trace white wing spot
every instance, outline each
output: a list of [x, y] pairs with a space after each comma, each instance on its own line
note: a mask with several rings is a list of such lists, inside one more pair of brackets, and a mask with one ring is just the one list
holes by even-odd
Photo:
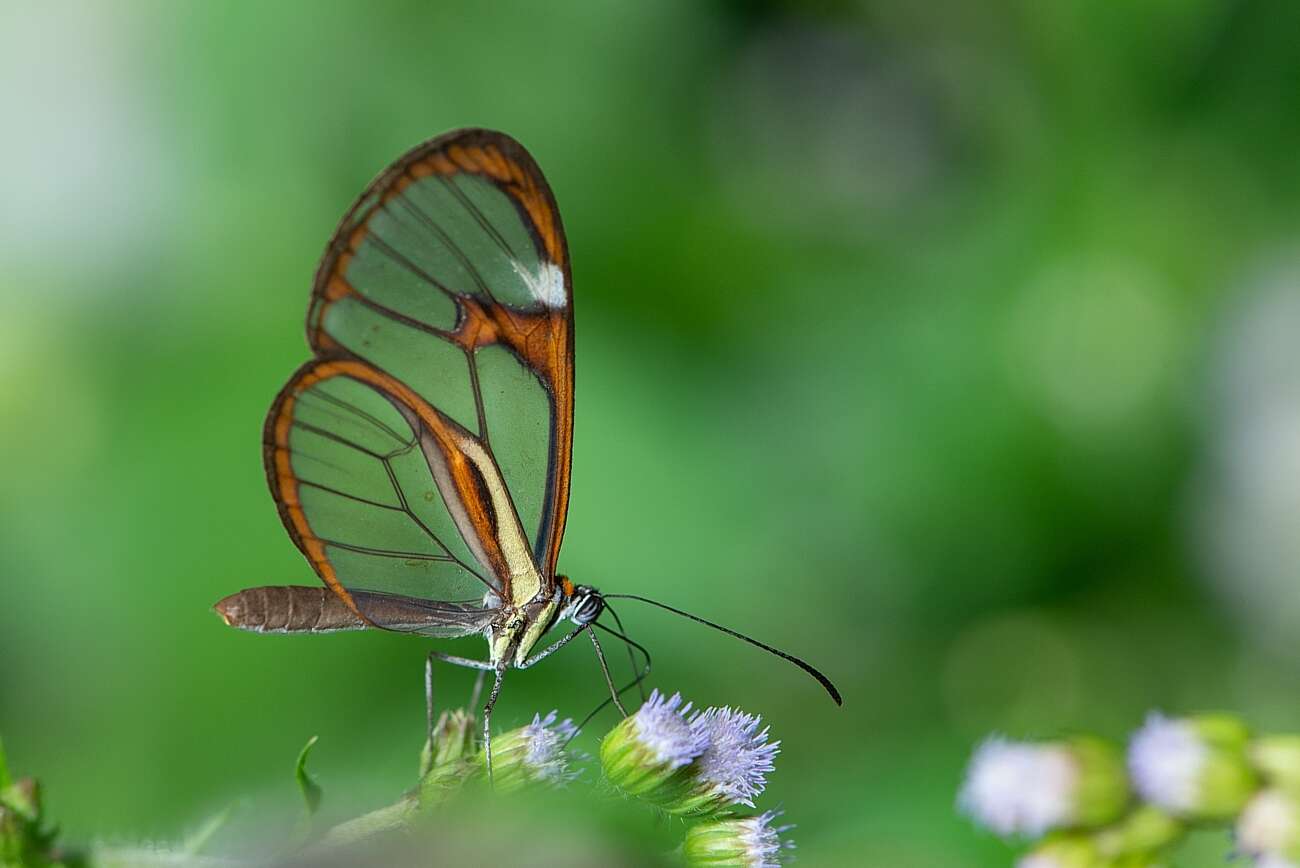
[[532, 296], [548, 308], [561, 309], [567, 306], [567, 295], [564, 274], [558, 266], [548, 261], [542, 262], [538, 273], [534, 275], [518, 262], [511, 260], [512, 267], [524, 282]]

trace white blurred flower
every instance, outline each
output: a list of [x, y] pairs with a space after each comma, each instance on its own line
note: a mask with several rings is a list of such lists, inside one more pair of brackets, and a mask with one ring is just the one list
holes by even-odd
[[1295, 797], [1279, 789], [1269, 789], [1256, 794], [1247, 804], [1239, 816], [1236, 826], [1236, 837], [1239, 848], [1250, 856], [1278, 859], [1289, 865], [1288, 859], [1300, 856], [1300, 808]]
[[1144, 799], [1165, 809], [1182, 813], [1194, 811], [1199, 797], [1200, 777], [1210, 751], [1188, 721], [1167, 718], [1157, 713], [1151, 713], [1144, 725], [1131, 739], [1129, 750], [1129, 767], [1136, 789]]
[[1017, 835], [1036, 836], [1071, 822], [1077, 770], [1066, 748], [1058, 744], [1043, 745], [1015, 742], [994, 735], [980, 745], [971, 760], [957, 804], [974, 820], [1002, 836]]

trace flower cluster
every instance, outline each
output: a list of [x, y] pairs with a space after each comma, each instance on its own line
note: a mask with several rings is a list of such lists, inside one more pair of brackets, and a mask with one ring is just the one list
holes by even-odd
[[1142, 868], [1156, 865], [1191, 824], [1234, 823], [1238, 853], [1267, 868], [1300, 868], [1300, 736], [1255, 736], [1240, 719], [1224, 714], [1174, 718], [1153, 713], [1130, 739], [1124, 761], [1118, 749], [1090, 736], [1037, 744], [991, 737], [975, 750], [957, 804], [977, 822], [1004, 837], [1042, 838], [1018, 864], [1022, 868]]
[[792, 844], [779, 838], [790, 826], [774, 826], [774, 811], [744, 818], [732, 815], [737, 806], [752, 808], [766, 786], [766, 775], [773, 770], [780, 743], [768, 740], [769, 729], [760, 727], [761, 717], [728, 707], [694, 710], [677, 693], [667, 697], [654, 690], [640, 709], [609, 732], [602, 741], [600, 755], [605, 778], [619, 790], [656, 806], [669, 814], [706, 819], [689, 830], [683, 851], [689, 865], [720, 865], [773, 866]]

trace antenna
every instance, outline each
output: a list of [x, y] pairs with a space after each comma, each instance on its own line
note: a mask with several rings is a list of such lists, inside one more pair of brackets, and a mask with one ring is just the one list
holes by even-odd
[[843, 705], [841, 694], [827, 676], [808, 663], [795, 656], [724, 626], [660, 602], [636, 595], [626, 594], [604, 594], [604, 598], [628, 599], [635, 600], [650, 604], [705, 625], [746, 642], [794, 664], [810, 675], [820, 683], [837, 705]]

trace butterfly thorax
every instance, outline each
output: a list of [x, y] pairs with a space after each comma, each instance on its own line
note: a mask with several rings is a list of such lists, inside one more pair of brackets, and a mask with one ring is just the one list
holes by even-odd
[[[487, 629], [491, 663], [498, 667], [509, 665], [521, 666], [533, 652], [540, 638], [559, 620], [567, 620], [578, 626], [584, 626], [596, 620], [604, 608], [604, 602], [600, 592], [590, 586], [576, 585], [564, 576], [557, 576], [555, 591], [549, 599], [540, 595], [521, 606], [502, 606], [498, 616]], [[486, 605], [498, 604], [494, 594], [489, 594]]]
[[559, 606], [559, 590], [550, 599], [536, 598], [519, 607], [507, 606], [502, 608], [500, 614], [488, 628], [488, 638], [491, 663], [500, 668], [512, 663], [518, 667], [526, 660], [538, 640], [554, 622]]

